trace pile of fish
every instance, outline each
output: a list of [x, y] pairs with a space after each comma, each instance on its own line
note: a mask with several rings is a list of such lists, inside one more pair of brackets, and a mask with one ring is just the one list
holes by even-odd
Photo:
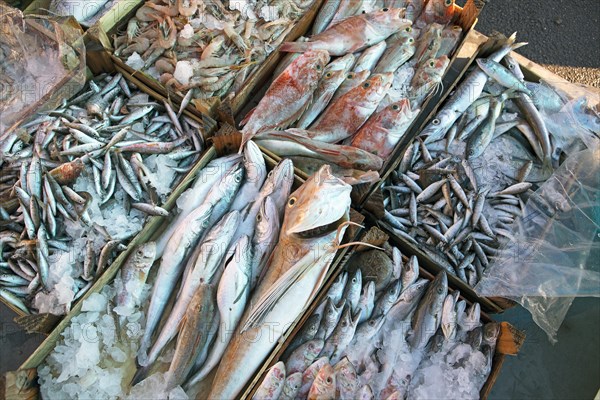
[[[194, 184], [177, 200], [179, 212], [151, 247], [157, 270], [148, 299], [142, 298], [140, 312], [134, 310], [137, 332], [128, 337], [136, 343], [130, 346], [129, 363], [114, 366], [114, 384], [126, 394], [130, 385], [132, 362], [136, 355], [139, 368], [133, 379], [129, 394], [135, 398], [170, 398], [170, 392], [182, 393], [181, 386], [190, 394], [202, 387], [213, 398], [233, 398], [253, 375], [286, 329], [310, 303], [321, 285], [348, 223], [351, 187], [332, 175], [327, 165], [290, 195], [293, 180], [293, 166], [290, 160], [283, 160], [268, 174], [261, 152], [253, 142], [248, 142], [242, 155], [236, 154], [215, 159], [202, 169]], [[96, 369], [75, 379], [80, 372], [75, 366], [62, 374], [53, 372], [51, 379], [42, 380], [45, 391], [60, 392], [61, 382], [70, 377], [67, 398], [98, 390], [84, 383], [95, 379]], [[123, 269], [121, 275], [124, 290], [117, 293], [117, 306], [108, 314], [119, 321], [120, 329], [134, 329], [128, 323], [132, 310], [130, 302], [123, 307], [122, 300], [130, 288], [137, 288], [145, 282], [146, 273], [133, 273]], [[77, 352], [81, 343], [68, 343], [55, 349], [43, 371], [56, 370], [57, 353]], [[260, 337], [261, 330], [270, 331]]]
[[[253, 138], [260, 145], [278, 155], [292, 157], [295, 165], [306, 171], [312, 172], [325, 162], [337, 165], [339, 169], [378, 170], [417, 116], [427, 96], [441, 87], [441, 80], [449, 64], [449, 58], [461, 39], [462, 27], [452, 24], [455, 7], [453, 2], [434, 0], [427, 2], [413, 1], [405, 8], [373, 8], [374, 4], [385, 2], [329, 0], [325, 2], [314, 24], [311, 38], [283, 43], [280, 51], [289, 52], [275, 72], [276, 77], [259, 103], [241, 122], [244, 141]], [[390, 1], [394, 7], [404, 7], [406, 2]]]
[[91, 26], [103, 16], [113, 5], [118, 4], [119, 0], [96, 0], [86, 1], [85, 3], [74, 0], [52, 0], [48, 6], [48, 10], [52, 15], [73, 16], [82, 26]]
[[309, 8], [314, 0], [249, 0], [245, 1], [233, 0], [148, 0], [127, 23], [126, 33], [114, 37], [114, 54], [122, 59], [132, 68], [146, 72], [166, 86], [182, 95], [186, 94], [192, 98], [205, 99], [215, 96], [221, 98], [237, 94], [252, 74], [259, 68], [270, 53], [281, 44], [298, 20]]
[[416, 245], [450, 273], [474, 287], [486, 269], [500, 253], [504, 243], [514, 240], [512, 234], [513, 223], [523, 216], [524, 205], [528, 200], [536, 202], [551, 215], [555, 207], [535, 193], [536, 184], [545, 181], [563, 159], [563, 151], [574, 152], [596, 135], [593, 124], [588, 124], [587, 139], [582, 139], [573, 134], [576, 125], [557, 125], [554, 120], [565, 103], [558, 94], [548, 87], [524, 81], [518, 65], [508, 53], [522, 44], [515, 44], [512, 35], [500, 49], [488, 57], [477, 60], [477, 65], [466, 77], [435, 117], [406, 151], [399, 166], [382, 185], [385, 198], [385, 214], [383, 218], [399, 236]]
[[172, 111], [168, 103], [159, 104], [149, 99], [148, 95], [132, 87], [121, 75], [100, 76], [90, 80], [83, 92], [53, 111], [38, 114], [35, 119], [8, 133], [0, 143], [0, 162], [3, 172], [0, 190], [0, 219], [2, 223], [0, 262], [0, 297], [26, 313], [33, 309], [41, 313], [65, 314], [70, 308], [70, 304], [84, 293], [125, 246], [126, 242], [142, 228], [146, 214], [167, 216], [167, 211], [160, 207], [179, 177], [193, 166], [203, 147], [200, 123]]
[[268, 372], [254, 395], [254, 400], [273, 399], [392, 399], [417, 398], [476, 398], [491, 370], [491, 363], [499, 330], [499, 324], [491, 323], [481, 326], [479, 304], [467, 308], [465, 301], [458, 299], [459, 292], [448, 293], [446, 272], [441, 272], [432, 282], [419, 278], [419, 267], [415, 256], [405, 263], [398, 249], [391, 248], [391, 257], [379, 250], [357, 253], [358, 259], [350, 260], [348, 270], [340, 274], [330, 288], [325, 298], [296, 334], [279, 361]]

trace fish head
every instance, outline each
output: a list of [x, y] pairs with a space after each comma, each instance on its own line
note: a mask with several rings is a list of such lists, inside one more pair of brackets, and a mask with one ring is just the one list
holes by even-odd
[[271, 196], [266, 196], [262, 204], [256, 217], [256, 230], [254, 240], [257, 243], [262, 243], [276, 240], [279, 229], [279, 211], [278, 211], [274, 201]]
[[316, 388], [319, 393], [331, 393], [335, 395], [336, 384], [335, 373], [334, 368], [328, 363], [323, 365], [317, 374], [314, 384]]
[[375, 282], [373, 281], [368, 281], [363, 287], [363, 293], [365, 298], [370, 300], [374, 299], [375, 295]]
[[294, 171], [293, 162], [288, 159], [283, 159], [276, 165], [274, 169], [269, 172], [267, 176], [266, 181], [263, 186], [265, 190], [269, 192], [266, 194], [271, 196], [280, 216], [282, 215], [281, 210], [283, 210], [285, 203], [289, 195], [294, 179]]
[[137, 246], [131, 254], [133, 266], [137, 269], [142, 271], [146, 270], [147, 271], [152, 264], [155, 259], [156, 255], [156, 242], [151, 241]]
[[355, 291], [359, 289], [362, 285], [362, 272], [360, 268], [358, 268], [355, 273], [351, 280], [347, 282], [348, 290], [347, 288], [348, 293], [350, 291]]
[[480, 305], [479, 303], [475, 303], [470, 307], [468, 308], [466, 312], [466, 316], [468, 320], [469, 321], [474, 324], [479, 322], [480, 318], [481, 310]]
[[435, 278], [431, 283], [428, 289], [427, 295], [427, 299], [429, 306], [429, 310], [432, 315], [438, 315], [441, 310], [444, 301], [447, 295], [448, 289], [448, 282], [446, 272], [442, 270]]
[[446, 70], [449, 64], [450, 60], [445, 54], [437, 58], [432, 58], [426, 61], [425, 72], [426, 70], [427, 75], [433, 79], [440, 79]]
[[293, 61], [291, 65], [281, 74], [280, 79], [287, 72], [292, 80], [295, 82], [295, 86], [310, 87], [314, 85], [323, 74], [325, 68], [330, 59], [329, 53], [325, 50], [309, 50], [304, 53]]
[[321, 316], [320, 314], [314, 314], [310, 317], [309, 317], [305, 323], [307, 326], [307, 331], [306, 329], [307, 336], [311, 337], [315, 336], [318, 330], [320, 324]]
[[483, 326], [483, 341], [487, 344], [491, 345], [495, 344], [498, 337], [500, 333], [500, 325], [499, 323], [491, 322], [492, 323], [488, 323]]
[[369, 327], [370, 330], [377, 331], [380, 329], [383, 324], [385, 320], [385, 316], [386, 315], [382, 314], [378, 316], [370, 319], [366, 322]]
[[286, 370], [285, 365], [283, 361], [279, 361], [270, 369], [268, 373], [272, 379], [271, 384], [276, 388], [280, 386], [284, 383], [286, 376]]
[[406, 8], [388, 8], [386, 7], [381, 9], [365, 15], [372, 22], [386, 26], [391, 26], [399, 30], [412, 26], [412, 21], [405, 19], [406, 13]]
[[231, 232], [236, 230], [238, 226], [240, 218], [240, 213], [236, 210], [230, 212], [223, 216], [219, 222], [210, 230], [206, 237], [204, 241], [207, 245], [218, 240], [223, 237], [231, 237]]
[[358, 99], [363, 99], [367, 102], [375, 102], [379, 103], [391, 85], [393, 78], [393, 73], [383, 73], [372, 75], [353, 91]]
[[320, 84], [324, 86], [328, 86], [333, 83], [336, 82], [338, 83], [344, 79], [347, 71], [345, 70], [339, 69], [341, 70], [326, 71], [323, 75], [321, 79], [321, 83]]
[[492, 68], [492, 64], [494, 61], [490, 59], [486, 58], [480, 58], [476, 59], [477, 64], [481, 70], [482, 69], [485, 73], [485, 71], [489, 71], [490, 68]]
[[346, 304], [342, 313], [339, 323], [341, 327], [342, 332], [345, 332], [352, 328], [353, 322], [352, 309], [350, 305]]
[[357, 83], [365, 81], [369, 76], [372, 73], [368, 70], [363, 70], [359, 72], [348, 72], [346, 75], [344, 83], [348, 83], [349, 84], [354, 82]]
[[251, 182], [261, 182], [264, 178], [266, 174], [266, 168], [264, 158], [257, 144], [250, 140], [246, 143], [243, 154], [243, 161], [246, 173], [246, 181]]
[[343, 290], [343, 288], [346, 284], [348, 273], [345, 271], [338, 275], [338, 276], [332, 285], [331, 289], [329, 290], [336, 292]]
[[324, 165], [304, 183], [301, 187], [291, 194], [287, 202], [283, 226], [283, 230], [287, 235], [302, 239], [310, 239], [325, 236], [335, 231], [348, 220], [349, 216], [351, 186], [334, 176], [329, 165]]
[[465, 300], [459, 300], [456, 304], [456, 306], [457, 320], [461, 320], [465, 312], [466, 306], [467, 304]]
[[475, 349], [480, 347], [482, 343], [483, 337], [482, 328], [480, 327], [476, 327], [467, 333], [467, 335], [465, 341], [467, 344], [471, 345], [471, 347]]
[[391, 300], [395, 301], [398, 297], [400, 293], [402, 288], [402, 284], [400, 279], [397, 279], [394, 281], [388, 286], [387, 291], [387, 295]]
[[351, 362], [346, 355], [344, 358], [337, 363], [334, 367], [336, 374], [336, 378], [340, 379], [340, 383], [347, 388], [348, 385], [353, 386], [357, 380], [358, 376], [355, 368], [352, 362]]
[[[284, 390], [284, 394], [287, 388], [291, 393], [297, 393], [301, 385], [302, 381], [302, 373], [300, 372], [296, 372], [288, 376], [287, 376]], [[285, 393], [288, 394], [290, 393]]]

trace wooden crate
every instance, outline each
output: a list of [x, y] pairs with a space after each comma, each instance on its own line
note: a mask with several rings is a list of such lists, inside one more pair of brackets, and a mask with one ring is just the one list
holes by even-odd
[[[89, 41], [104, 50], [98, 52], [97, 67], [106, 66], [113, 64], [135, 76], [148, 87], [164, 96], [170, 98], [175, 104], [180, 104], [182, 97], [144, 72], [134, 70], [117, 57], [112, 54], [112, 43], [108, 38], [118, 31], [122, 31], [126, 26], [128, 21], [145, 2], [144, 0], [127, 0], [128, 6], [112, 10], [95, 25], [88, 30]], [[246, 81], [240, 90], [225, 107], [236, 116], [244, 106], [269, 78], [283, 56], [277, 48], [264, 60], [262, 64]], [[284, 41], [293, 41], [304, 34], [310, 27], [321, 5], [324, 0], [315, 0], [303, 17], [297, 21], [292, 29], [286, 36]], [[209, 99], [194, 99], [188, 107], [196, 112], [213, 117], [217, 115], [218, 110], [221, 105], [221, 99], [214, 97]]]
[[[345, 268], [346, 264], [354, 252], [350, 251], [329, 275], [323, 287], [315, 299], [299, 321], [291, 328], [292, 332], [281, 342], [277, 346], [241, 397], [242, 400], [251, 399], [270, 368], [277, 363], [297, 333], [302, 327], [304, 323], [325, 298], [329, 289], [339, 275]], [[492, 363], [492, 369], [480, 392], [481, 399], [486, 399], [499, 375], [506, 355], [516, 355], [525, 340], [525, 334], [506, 322], [501, 322], [501, 329]], [[387, 242], [397, 247], [396, 241], [386, 232], [380, 230], [367, 223], [371, 228], [364, 233], [371, 236], [369, 243], [380, 245]], [[419, 271], [419, 277], [431, 280], [436, 276], [420, 266]], [[463, 291], [453, 285], [453, 282], [449, 279], [449, 291], [460, 290], [460, 298], [466, 300], [468, 304], [474, 304], [471, 300], [463, 296]], [[485, 323], [494, 321], [483, 311], [480, 319]], [[405, 253], [400, 249], [403, 253], [404, 261], [408, 262]]]
[[[29, 315], [1, 298], [0, 299], [4, 304], [17, 314], [15, 321], [21, 326], [29, 332], [48, 333], [57, 323], [63, 317], [50, 314], [35, 314]], [[145, 85], [126, 71], [121, 70], [118, 66], [112, 65], [110, 73], [121, 72], [125, 79], [136, 85], [138, 89], [160, 102], [167, 99], [161, 95]], [[186, 108], [183, 114], [193, 119], [204, 127], [202, 133], [202, 140], [206, 142], [217, 126], [216, 121], [209, 117], [204, 115], [200, 117]], [[195, 176], [198, 170], [197, 165], [185, 176], [180, 178], [180, 182], [174, 184], [176, 188], [171, 195], [163, 208], [170, 209], [170, 201], [171, 197], [177, 197], [185, 189], [182, 185], [190, 186], [191, 180], [190, 176]], [[88, 68], [87, 79], [94, 77]], [[88, 66], [93, 63], [93, 59], [88, 58], [87, 61]], [[73, 303], [78, 305], [85, 296]]]

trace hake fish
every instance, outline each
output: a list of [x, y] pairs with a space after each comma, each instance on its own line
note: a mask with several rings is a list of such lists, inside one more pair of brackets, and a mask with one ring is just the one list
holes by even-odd
[[251, 302], [254, 306], [246, 312], [220, 363], [208, 398], [214, 399], [231, 398], [237, 395], [271, 350], [289, 323], [293, 322], [314, 296], [317, 288], [321, 285], [325, 273], [335, 254], [336, 236], [344, 232], [350, 205], [349, 195], [351, 188], [340, 180], [331, 175], [329, 166], [324, 166], [288, 198], [279, 242], [266, 269], [265, 275], [253, 294]]

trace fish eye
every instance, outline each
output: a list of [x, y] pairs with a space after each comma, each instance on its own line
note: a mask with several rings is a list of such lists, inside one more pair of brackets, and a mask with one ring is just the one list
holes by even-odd
[[352, 281], [354, 283], [358, 282], [357, 281], [356, 278], [353, 278]]
[[320, 64], [316, 64], [315, 68], [320, 71], [322, 67], [321, 66]]
[[454, 0], [445, 0], [445, 4], [447, 7], [452, 5], [453, 1]]
[[463, 30], [462, 29], [460, 26], [456, 25], [452, 28], [457, 31], [459, 30]]
[[262, 220], [262, 216], [259, 212], [256, 217], [257, 222], [261, 222]]
[[294, 203], [295, 205], [297, 199], [295, 197], [291, 197], [288, 202], [288, 204], [290, 207], [294, 206]]
[[251, 62], [255, 62], [256, 61], [256, 57], [255, 56], [251, 56], [250, 59]]
[[240, 175], [237, 175], [234, 180], [235, 180], [236, 184], [237, 183], [241, 182], [242, 179]]
[[332, 74], [333, 73], [330, 72], [326, 73], [325, 77], [326, 76], [328, 78], [332, 76]]
[[413, 41], [415, 40], [411, 37], [412, 38], [409, 38], [408, 42], [411, 43], [415, 42]]
[[363, 85], [364, 88], [366, 88], [370, 87], [370, 83], [369, 82], [365, 82]]
[[430, 67], [434, 67], [435, 63], [434, 61], [430, 61], [429, 63]]
[[383, 8], [382, 11], [385, 12], [389, 11], [389, 8]]
[[392, 109], [395, 110], [399, 110], [400, 107], [396, 104], [394, 104], [393, 106], [392, 104]]
[[510, 63], [508, 66], [508, 68], [512, 70], [513, 69], [515, 68], [514, 64]]
[[143, 252], [140, 248], [138, 251], [137, 249], [137, 254], [138, 256], [142, 256], [143, 254]]
[[332, 381], [331, 377], [327, 377], [326, 382], [328, 383], [326, 384], [331, 384], [332, 382]]
[[366, 11], [364, 10], [362, 10], [362, 14], [366, 14]]
[[435, 118], [432, 122], [433, 125], [438, 125], [440, 124], [440, 120], [437, 118]]
[[208, 220], [206, 220], [202, 222], [202, 226], [205, 228], [207, 228], [209, 224]]
[[404, 31], [408, 32], [412, 32], [412, 28], [410, 27], [408, 27], [404, 29], [406, 30]]
[[438, 294], [441, 294], [443, 291], [442, 287], [439, 287], [437, 290]]
[[354, 74], [351, 73], [347, 75], [347, 79], [353, 79], [354, 78]]

